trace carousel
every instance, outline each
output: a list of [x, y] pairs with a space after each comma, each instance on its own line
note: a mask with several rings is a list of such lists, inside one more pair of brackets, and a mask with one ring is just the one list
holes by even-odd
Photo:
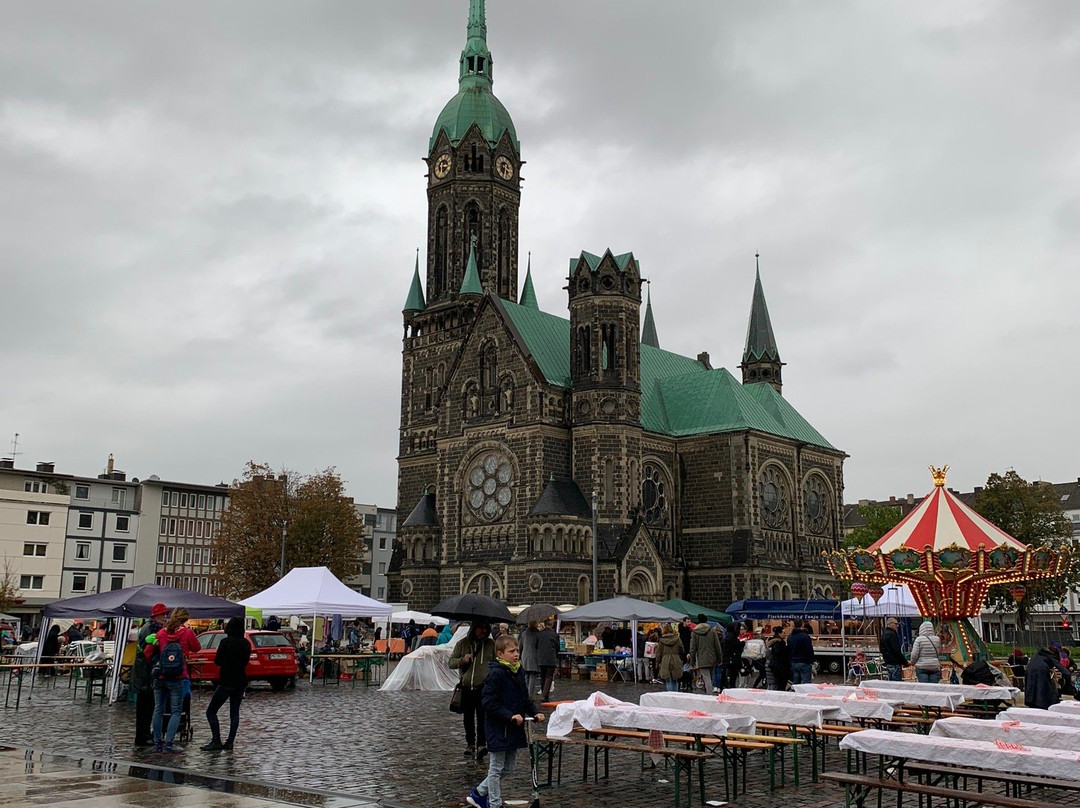
[[986, 646], [968, 619], [980, 615], [990, 585], [1012, 584], [1011, 592], [1018, 602], [1025, 592], [1022, 582], [1056, 577], [1068, 569], [1070, 560], [1066, 552], [1025, 545], [965, 505], [945, 487], [948, 466], [938, 469], [930, 466], [935, 488], [917, 507], [870, 548], [825, 554], [832, 575], [852, 583], [852, 593], [865, 594], [887, 583], [907, 584], [922, 615], [932, 619], [942, 640], [942, 653], [963, 664], [988, 657]]

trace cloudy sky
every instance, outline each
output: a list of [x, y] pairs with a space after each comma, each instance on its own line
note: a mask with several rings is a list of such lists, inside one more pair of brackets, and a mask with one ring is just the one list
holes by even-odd
[[[1080, 375], [1071, 369], [1080, 337], [1080, 6], [1074, 2], [645, 2], [641, 0], [488, 0], [488, 26], [496, 92], [514, 118], [526, 161], [520, 228], [542, 308], [564, 315], [566, 260], [582, 251], [634, 251], [649, 279], [661, 347], [694, 356], [703, 350], [737, 374], [752, 290], [756, 251], [785, 369], [785, 395], [834, 445], [848, 452], [846, 500], [928, 491], [927, 464], [952, 463], [951, 485], [968, 490], [997, 469], [1063, 482], [1078, 475]], [[52, 459], [64, 473], [97, 474], [111, 451], [129, 475], [212, 483], [236, 477], [249, 458], [306, 472], [337, 465], [357, 500], [394, 506], [403, 302], [426, 227], [425, 156], [432, 123], [456, 89], [458, 55], [464, 43], [467, 0], [21, 3], [7, 7], [0, 41], [0, 455], [19, 432], [19, 466]]]

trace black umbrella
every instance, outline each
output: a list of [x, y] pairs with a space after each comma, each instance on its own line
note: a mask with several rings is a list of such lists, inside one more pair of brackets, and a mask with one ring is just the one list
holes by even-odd
[[491, 622], [502, 622], [513, 623], [514, 619], [503, 602], [490, 597], [478, 594], [468, 593], [445, 598], [430, 610], [431, 614], [455, 620], [463, 620], [467, 621], [484, 620]]
[[530, 606], [524, 609], [517, 617], [516, 622], [519, 624], [527, 624], [536, 621], [542, 621], [560, 613], [557, 607], [548, 603], [538, 603]]

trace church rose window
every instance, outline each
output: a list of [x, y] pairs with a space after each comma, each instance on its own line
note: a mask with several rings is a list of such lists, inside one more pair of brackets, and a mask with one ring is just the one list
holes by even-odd
[[483, 454], [474, 462], [468, 474], [468, 488], [467, 503], [474, 514], [479, 518], [486, 521], [492, 521], [503, 515], [512, 500], [512, 467], [508, 457], [500, 452], [492, 451]]
[[828, 489], [823, 480], [818, 475], [812, 475], [804, 485], [803, 496], [807, 527], [810, 533], [821, 535], [827, 532], [830, 522], [830, 499]]
[[766, 467], [760, 477], [758, 486], [762, 516], [766, 526], [773, 528], [783, 528], [789, 525], [789, 495], [787, 483], [782, 474], [774, 467]]
[[647, 523], [653, 525], [666, 523], [667, 508], [666, 485], [662, 471], [656, 464], [646, 463], [643, 469], [642, 494], [642, 505]]

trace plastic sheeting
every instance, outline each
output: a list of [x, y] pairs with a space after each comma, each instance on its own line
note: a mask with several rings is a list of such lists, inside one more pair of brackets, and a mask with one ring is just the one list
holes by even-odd
[[928, 692], [939, 692], [959, 694], [970, 700], [1002, 700], [1011, 702], [1015, 696], [1019, 694], [1020, 690], [1014, 687], [1008, 687], [984, 685], [956, 685], [945, 683], [924, 683], [905, 681], [895, 681], [883, 680], [866, 685], [880, 690], [924, 690]]
[[1035, 708], [1019, 707], [1011, 707], [997, 714], [997, 719], [1003, 721], [1019, 720], [1025, 723], [1031, 723], [1080, 728], [1080, 714], [1055, 712]]
[[687, 710], [691, 709], [708, 713], [720, 714], [725, 717], [748, 716], [758, 721], [791, 725], [821, 727], [826, 719], [837, 721], [849, 721], [850, 717], [840, 706], [776, 702], [754, 701], [747, 699], [738, 699], [722, 694], [718, 696], [664, 692], [644, 693], [639, 699], [642, 706]]
[[981, 768], [1000, 772], [1054, 777], [1080, 782], [1080, 761], [1075, 751], [1044, 748], [1018, 743], [1012, 740], [981, 741], [920, 735], [911, 733], [870, 729], [851, 733], [840, 741], [840, 749], [861, 752], [888, 757], [931, 762], [938, 764], [965, 766], [977, 765]]
[[752, 733], [756, 724], [752, 718], [740, 716], [721, 716], [693, 710], [659, 709], [644, 707], [619, 700], [600, 692], [596, 692], [584, 700], [559, 704], [548, 720], [547, 734], [551, 737], [562, 737], [570, 734], [576, 722], [586, 729], [595, 731], [603, 727], [629, 728], [688, 734], [723, 736], [730, 732]]
[[949, 717], [936, 720], [930, 731], [930, 736], [986, 741], [1002, 740], [1029, 746], [1033, 746], [1080, 751], [1080, 727], [1069, 727], [1030, 723], [1024, 723], [1017, 720], [1005, 721], [997, 720], [991, 721], [981, 718]]
[[860, 692], [874, 698], [878, 698], [892, 702], [925, 707], [943, 708], [952, 710], [965, 701], [963, 694], [914, 689], [916, 685], [909, 683], [910, 689], [895, 688], [889, 689], [876, 689], [876, 681], [872, 683], [865, 683], [859, 687], [824, 684], [802, 684], [793, 686], [793, 690], [798, 693], [821, 693], [844, 696]]
[[452, 691], [458, 682], [458, 672], [450, 669], [448, 663], [454, 647], [469, 631], [469, 625], [463, 625], [458, 628], [449, 643], [441, 645], [422, 646], [399, 660], [395, 668], [387, 677], [380, 690], [389, 691], [411, 690], [434, 691]]
[[774, 691], [747, 689], [725, 689], [725, 693], [736, 698], [747, 698], [752, 700], [811, 704], [818, 704], [840, 708], [853, 718], [891, 720], [894, 712], [893, 707], [889, 702], [876, 699], [865, 698], [858, 694], [846, 697], [834, 696], [827, 693], [796, 693], [788, 691]]

